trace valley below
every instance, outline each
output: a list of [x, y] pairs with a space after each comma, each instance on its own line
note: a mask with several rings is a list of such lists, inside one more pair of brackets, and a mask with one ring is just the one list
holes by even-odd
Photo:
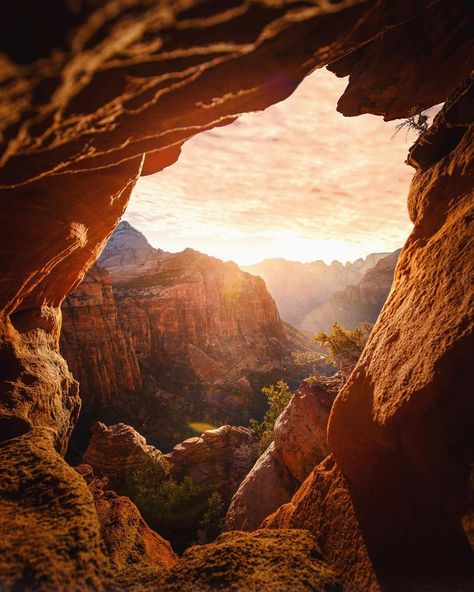
[[[256, 529], [262, 521], [290, 499], [309, 474], [313, 466], [327, 457], [326, 428], [332, 403], [350, 370], [339, 371], [337, 362], [326, 360], [324, 347], [314, 339], [315, 332], [342, 320], [351, 328], [376, 318], [390, 288], [398, 253], [372, 255], [353, 264], [300, 264], [282, 260], [266, 261], [250, 271], [259, 271], [266, 279], [190, 248], [176, 254], [153, 248], [142, 233], [123, 220], [112, 234], [96, 264], [62, 305], [61, 351], [78, 381], [83, 405], [66, 454], [71, 464], [91, 466], [96, 479], [104, 479], [116, 494], [128, 496], [138, 507], [148, 524], [182, 552], [189, 544], [214, 538], [225, 526], [242, 530]], [[315, 319], [312, 331], [299, 329], [280, 318], [279, 306], [287, 310], [287, 318]], [[211, 515], [213, 535], [202, 525]], [[274, 298], [267, 289], [266, 281], [271, 282]], [[157, 513], [157, 506], [170, 507]]]

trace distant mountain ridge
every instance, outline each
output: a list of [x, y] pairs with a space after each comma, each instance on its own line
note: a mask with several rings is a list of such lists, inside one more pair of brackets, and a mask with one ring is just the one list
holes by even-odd
[[333, 323], [335, 322], [352, 329], [364, 322], [375, 323], [391, 289], [395, 269], [401, 249], [399, 249], [378, 260], [376, 264], [365, 273], [360, 281], [354, 285], [349, 285], [343, 290], [337, 292], [320, 305], [314, 308], [302, 321], [300, 326], [308, 329], [313, 332], [328, 331]]
[[361, 258], [351, 263], [342, 264], [337, 260], [328, 265], [321, 260], [316, 260], [309, 263], [290, 261], [280, 258], [268, 259], [256, 264], [241, 267], [246, 271], [262, 277], [276, 302], [282, 319], [301, 329], [309, 331], [315, 330], [306, 320], [312, 311], [326, 302], [335, 294], [350, 285], [356, 285], [370, 269], [374, 267], [378, 262], [390, 253], [370, 253], [365, 259]]

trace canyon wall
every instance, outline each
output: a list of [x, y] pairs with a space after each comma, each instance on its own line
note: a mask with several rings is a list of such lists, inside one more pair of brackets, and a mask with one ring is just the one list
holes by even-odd
[[359, 259], [352, 263], [343, 264], [338, 261], [334, 261], [329, 265], [320, 260], [307, 263], [282, 259], [268, 259], [256, 264], [242, 267], [247, 271], [263, 278], [269, 290], [276, 302], [283, 319], [299, 328], [314, 332], [321, 329], [315, 328], [306, 321], [306, 317], [315, 309], [324, 305], [335, 294], [350, 285], [357, 284], [368, 270], [372, 269], [378, 261], [387, 255], [387, 253], [374, 253], [369, 255], [364, 259]]
[[[1, 193], [0, 366], [1, 370], [0, 403], [2, 472], [1, 555], [1, 585], [6, 588], [110, 589], [110, 557], [105, 550], [97, 512], [85, 480], [61, 459], [80, 407], [77, 383], [59, 354], [60, 304], [92, 265], [122, 215], [138, 174], [167, 167], [179, 156], [181, 143], [199, 131], [227, 123], [243, 112], [261, 109], [288, 96], [308, 72], [334, 61], [337, 75], [349, 75], [351, 106], [339, 105], [346, 114], [373, 112], [393, 119], [445, 100], [473, 69], [472, 3], [441, 0], [396, 3], [382, 0], [312, 3], [276, 2], [149, 2], [145, 0], [36, 4], [20, 0], [3, 7], [0, 91]], [[461, 525], [467, 494], [466, 458], [472, 450], [470, 353], [472, 349], [472, 319], [468, 310], [472, 277], [470, 249], [472, 209], [472, 102], [465, 88], [456, 92], [432, 131], [419, 141], [409, 158], [418, 168], [408, 200], [415, 229], [400, 257], [392, 293], [379, 319], [366, 354], [334, 406], [329, 427], [329, 444], [350, 493], [344, 498], [361, 529], [374, 568], [384, 590], [413, 590], [422, 583], [437, 589], [469, 588], [469, 550]], [[331, 535], [347, 574], [356, 572], [344, 523], [336, 520]]]
[[337, 322], [343, 326], [353, 329], [365, 322], [375, 323], [386, 300], [389, 295], [400, 250], [398, 250], [378, 260], [372, 268], [366, 271], [359, 282], [354, 285], [347, 285], [345, 289], [334, 293], [325, 301], [311, 310], [302, 320], [300, 326], [313, 332], [322, 331], [329, 331], [333, 322]]
[[141, 233], [124, 220], [114, 231], [98, 261], [78, 287], [67, 297], [62, 306], [63, 318], [60, 349], [80, 384], [82, 409], [71, 444], [69, 458], [74, 461], [83, 452], [90, 436], [90, 428], [97, 421], [108, 423], [126, 422], [132, 425], [159, 447], [169, 448], [193, 433], [188, 424], [205, 421], [221, 425], [227, 423], [239, 424], [263, 413], [266, 402], [259, 389], [282, 377], [295, 385], [309, 373], [312, 362], [294, 361], [291, 354], [312, 347], [311, 340], [297, 330], [284, 324], [262, 279], [241, 271], [235, 263], [222, 261], [190, 249], [177, 253], [168, 253], [152, 247]]

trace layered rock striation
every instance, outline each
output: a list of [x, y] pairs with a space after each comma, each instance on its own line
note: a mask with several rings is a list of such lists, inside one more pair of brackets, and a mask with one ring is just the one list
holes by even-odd
[[87, 440], [89, 429], [97, 419], [106, 423], [127, 422], [161, 446], [172, 445], [193, 432], [185, 424], [199, 420], [239, 424], [262, 412], [265, 402], [259, 391], [262, 386], [282, 377], [295, 383], [308, 371], [307, 364], [297, 365], [291, 358], [291, 352], [309, 348], [307, 336], [283, 323], [262, 279], [241, 271], [237, 265], [204, 255], [191, 249], [178, 253], [168, 253], [151, 247], [143, 235], [126, 222], [121, 222], [111, 237], [98, 262], [75, 291], [68, 296], [62, 308], [64, 318], [61, 339], [61, 350], [80, 382], [83, 407], [74, 439], [80, 449]]

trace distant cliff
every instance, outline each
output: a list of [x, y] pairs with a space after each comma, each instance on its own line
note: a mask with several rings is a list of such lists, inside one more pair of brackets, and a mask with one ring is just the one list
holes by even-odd
[[242, 423], [261, 412], [265, 404], [259, 388], [281, 377], [295, 381], [302, 379], [308, 370], [292, 361], [291, 352], [309, 349], [309, 342], [303, 334], [282, 322], [275, 303], [261, 278], [242, 271], [235, 263], [222, 261], [190, 249], [177, 253], [167, 253], [150, 246], [144, 236], [126, 222], [122, 222], [111, 237], [96, 266], [89, 273], [82, 284], [64, 301], [61, 349], [79, 382], [83, 401], [82, 423], [87, 430], [93, 420], [128, 422], [153, 441], [165, 446], [182, 439], [186, 423], [197, 421], [224, 423]]
[[313, 332], [329, 330], [333, 322], [337, 322], [349, 328], [354, 328], [365, 321], [375, 323], [390, 291], [400, 250], [397, 250], [378, 261], [373, 268], [368, 270], [357, 284], [347, 286], [344, 290], [337, 292], [321, 305], [312, 310], [303, 320], [301, 325], [310, 328]]
[[[269, 291], [275, 300], [281, 315], [284, 320], [301, 329], [312, 333], [316, 330], [312, 316], [313, 311], [323, 309], [333, 296], [348, 287], [357, 285], [368, 271], [372, 269], [382, 259], [386, 257], [389, 253], [371, 253], [364, 259], [359, 259], [352, 263], [343, 264], [338, 261], [334, 261], [329, 265], [320, 260], [307, 263], [288, 261], [284, 259], [269, 259], [257, 264], [243, 267], [248, 272], [258, 275], [264, 279]], [[329, 316], [327, 320], [329, 325], [336, 319], [331, 317], [334, 308], [328, 307]]]

